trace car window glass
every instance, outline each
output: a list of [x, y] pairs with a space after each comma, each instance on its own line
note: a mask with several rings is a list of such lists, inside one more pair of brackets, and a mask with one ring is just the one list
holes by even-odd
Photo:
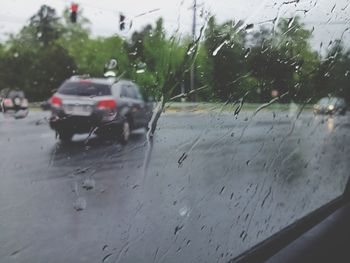
[[11, 91], [8, 93], [8, 97], [11, 98], [18, 97], [23, 98], [25, 97], [24, 92], [20, 91]]
[[134, 98], [136, 98], [136, 94], [134, 89], [132, 85], [130, 84], [129, 84], [125, 86], [126, 88], [127, 96], [130, 98], [136, 99]]
[[130, 98], [134, 98], [134, 94], [129, 84], [123, 84], [122, 87], [121, 96], [124, 97]]
[[113, 95], [115, 95], [119, 94], [121, 97], [122, 90], [121, 92], [121, 88], [119, 84], [114, 84], [113, 86], [112, 84], [111, 90]]
[[87, 82], [83, 81], [85, 82], [67, 82], [62, 85], [58, 90], [59, 95], [60, 94], [66, 95], [87, 96], [104, 96], [111, 95], [111, 90], [110, 86], [111, 85], [94, 83], [89, 81]]
[[121, 87], [121, 97], [128, 97], [127, 90], [126, 86], [124, 85], [119, 86]]
[[[342, 198], [349, 181], [350, 161], [350, 0], [236, 0], [110, 1], [25, 0], [21, 1], [3, 1], [0, 12], [0, 189], [0, 262], [221, 262], [234, 262], [237, 258], [284, 233], [319, 209]], [[9, 99], [5, 96], [22, 92], [26, 99]]]
[[142, 99], [142, 95], [141, 95], [137, 86], [133, 85], [132, 87], [134, 96], [135, 98], [141, 100]]

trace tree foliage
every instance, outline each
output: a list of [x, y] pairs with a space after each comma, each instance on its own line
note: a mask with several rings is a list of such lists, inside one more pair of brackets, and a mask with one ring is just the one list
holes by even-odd
[[244, 31], [238, 22], [232, 21], [218, 24], [214, 16], [210, 18], [201, 37], [194, 42], [190, 36], [167, 35], [161, 18], [156, 21], [154, 25], [147, 25], [139, 31], [135, 31], [130, 38], [125, 39], [117, 35], [106, 37], [92, 37], [89, 20], [83, 16], [83, 11], [79, 10], [77, 23], [72, 24], [69, 19], [69, 9], [65, 10], [60, 18], [51, 7], [44, 5], [30, 18], [29, 23], [0, 46], [0, 88], [22, 88], [32, 100], [43, 100], [67, 78], [75, 74], [89, 74], [96, 77], [102, 77], [105, 63], [111, 59], [116, 59], [118, 63], [116, 73], [137, 82], [145, 96], [163, 97], [167, 100], [181, 92], [182, 85], [188, 93], [190, 84], [189, 68], [195, 65], [195, 88], [206, 87], [197, 94], [197, 99], [207, 101], [235, 101], [243, 98], [247, 101], [258, 102], [265, 102], [277, 95], [287, 94], [282, 101], [287, 102], [291, 101], [304, 102], [311, 98], [315, 100], [330, 93], [350, 99], [349, 87], [350, 83], [350, 51], [345, 49], [341, 41], [335, 41], [325, 57], [319, 54], [309, 45], [313, 33], [305, 27], [300, 18], [280, 19], [275, 28], [271, 27], [257, 27], [251, 32]]

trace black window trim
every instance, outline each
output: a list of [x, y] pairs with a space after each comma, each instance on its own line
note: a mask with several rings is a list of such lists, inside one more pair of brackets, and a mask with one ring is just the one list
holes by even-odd
[[350, 202], [350, 178], [349, 178], [346, 185], [344, 193], [338, 197], [317, 209], [283, 229], [270, 237], [234, 258], [229, 261], [229, 263], [257, 263], [264, 262], [280, 251], [298, 238], [332, 214], [337, 210]]

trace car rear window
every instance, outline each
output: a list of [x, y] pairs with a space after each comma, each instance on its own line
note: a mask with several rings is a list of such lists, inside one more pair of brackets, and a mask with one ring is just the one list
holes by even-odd
[[60, 94], [67, 95], [88, 96], [102, 96], [111, 95], [111, 90], [110, 85], [93, 83], [91, 82], [66, 82], [59, 88], [58, 93]]
[[9, 98], [13, 98], [17, 97], [24, 98], [25, 96], [23, 91], [10, 91], [8, 95]]

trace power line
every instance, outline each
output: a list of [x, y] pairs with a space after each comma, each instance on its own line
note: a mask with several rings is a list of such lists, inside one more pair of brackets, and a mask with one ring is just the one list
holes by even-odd
[[[193, 16], [192, 31], [193, 41], [195, 41], [196, 37], [196, 19], [197, 13], [196, 15], [197, 7], [197, 1], [195, 0], [193, 0]], [[191, 66], [190, 73], [190, 92], [194, 90], [195, 86], [195, 67], [194, 62]], [[195, 93], [194, 95], [193, 93], [192, 98], [195, 102], [196, 100]]]

